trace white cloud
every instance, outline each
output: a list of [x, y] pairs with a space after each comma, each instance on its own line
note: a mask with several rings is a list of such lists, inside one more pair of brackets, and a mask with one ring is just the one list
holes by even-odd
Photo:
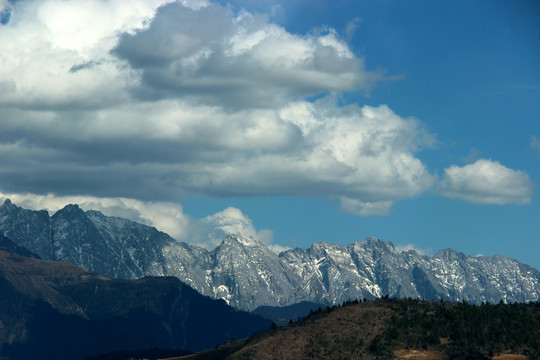
[[322, 34], [309, 34], [301, 36], [287, 32], [283, 27], [269, 22], [266, 16], [249, 14], [245, 10], [236, 15], [230, 10], [217, 5], [211, 5], [196, 11], [174, 4], [159, 9], [148, 30], [132, 34], [123, 34], [113, 53], [141, 72], [141, 87], [133, 89], [137, 95], [144, 98], [178, 97], [232, 109], [281, 106], [291, 100], [328, 91], [350, 91], [370, 88], [382, 78], [382, 74], [364, 71], [363, 61], [352, 53], [345, 42], [331, 29]]
[[222, 211], [198, 220], [197, 226], [202, 232], [201, 236], [196, 242], [206, 244], [206, 247], [213, 248], [220, 244], [223, 239], [230, 234], [238, 234], [258, 240], [269, 246], [280, 246], [278, 245], [272, 245], [273, 237], [273, 232], [268, 229], [262, 229], [258, 232], [251, 221], [241, 210], [233, 207], [229, 207]]
[[250, 219], [238, 209], [231, 207], [202, 219], [196, 219], [184, 213], [181, 204], [169, 202], [148, 202], [126, 198], [102, 198], [87, 196], [64, 196], [27, 194], [8, 194], [0, 192], [0, 205], [8, 198], [15, 204], [27, 209], [38, 210], [47, 210], [51, 215], [69, 204], [77, 204], [84, 210], [98, 210], [108, 216], [115, 216], [125, 218], [154, 227], [168, 234], [177, 240], [201, 246], [210, 250], [218, 246], [225, 237], [230, 234], [237, 234], [250, 237], [262, 242], [274, 251], [289, 248], [273, 243], [273, 232], [268, 229], [257, 230]]
[[347, 23], [344, 31], [347, 38], [350, 41], [354, 35], [354, 33], [355, 31], [362, 21], [360, 17], [355, 17], [355, 18]]
[[[221, 195], [260, 195], [269, 194], [347, 198], [363, 203], [363, 211], [357, 205], [354, 213], [382, 213], [381, 204], [415, 196], [431, 186], [433, 178], [414, 153], [423, 146], [429, 146], [430, 138], [417, 120], [400, 118], [387, 107], [356, 106], [338, 107], [330, 95], [314, 103], [296, 99], [313, 93], [367, 88], [378, 75], [365, 72], [362, 63], [332, 29], [320, 34], [296, 35], [260, 16], [243, 12], [237, 15], [218, 5], [190, 8], [174, 4], [161, 8], [153, 17], [159, 1], [122, 13], [122, 3], [89, 2], [87, 15], [83, 3], [44, 1], [19, 6], [12, 22], [2, 28], [7, 44], [2, 60], [9, 64], [0, 68], [1, 75], [15, 86], [3, 89], [2, 133], [0, 137], [0, 180], [3, 191], [17, 193], [87, 194], [102, 198], [116, 197], [176, 201], [190, 194]], [[93, 25], [87, 18], [110, 9], [104, 22], [96, 22], [96, 32], [87, 30]], [[73, 13], [74, 24], [68, 19], [55, 23], [54, 19], [63, 19]], [[145, 89], [158, 91], [150, 96]]]
[[525, 172], [508, 168], [495, 161], [484, 159], [479, 159], [474, 163], [461, 167], [453, 165], [446, 169], [440, 185], [440, 192], [445, 196], [453, 198], [457, 198], [475, 203], [492, 204], [529, 204], [534, 190], [534, 185]]
[[[151, 1], [115, 2], [92, 0], [84, 1], [27, 1], [14, 3], [12, 15], [8, 24], [0, 27], [3, 50], [0, 54], [1, 72], [3, 87], [1, 102], [6, 106], [48, 107], [52, 108], [76, 106], [84, 108], [113, 103], [125, 98], [125, 86], [133, 85], [132, 72], [118, 67], [119, 62], [109, 55], [109, 51], [116, 45], [118, 32], [131, 32], [144, 27], [153, 16], [155, 9], [167, 1]], [[81, 69], [81, 71], [70, 71], [73, 67]]]
[[342, 197], [340, 200], [340, 210], [347, 213], [363, 216], [374, 215], [387, 215], [390, 211], [391, 206], [393, 205], [393, 201], [386, 201], [364, 202], [358, 200]]
[[289, 250], [293, 249], [292, 248], [287, 246], [283, 246], [278, 244], [272, 244], [267, 247], [272, 251], [277, 254], [279, 254], [282, 252]]
[[540, 140], [534, 135], [532, 135], [530, 139], [530, 147], [534, 149], [540, 153]]
[[[3, 48], [0, 54], [0, 122], [0, 184], [2, 191], [12, 193], [54, 194], [60, 196], [82, 194], [101, 199], [138, 199], [146, 204], [149, 198], [159, 204], [178, 201], [190, 195], [223, 196], [248, 196], [271, 195], [311, 196], [340, 199], [342, 211], [360, 215], [387, 214], [394, 202], [419, 195], [433, 186], [435, 179], [415, 153], [435, 142], [418, 120], [397, 115], [387, 106], [337, 106], [335, 93], [371, 88], [381, 78], [381, 74], [365, 70], [363, 63], [333, 29], [305, 34], [293, 34], [263, 16], [197, 1], [169, 3], [169, 0], [119, 2], [46, 0], [42, 1], [14, 2], [10, 22], [0, 27]], [[451, 194], [457, 180], [449, 174], [444, 193]], [[167, 225], [177, 237], [186, 237], [171, 224]], [[305, 97], [320, 94], [318, 101], [308, 102]], [[253, 233], [260, 238], [271, 237], [260, 232]], [[228, 212], [229, 219], [242, 219]], [[174, 218], [165, 214], [162, 219]]]
[[[104, 197], [119, 196], [131, 198], [142, 197], [160, 200], [179, 199], [188, 193], [203, 193], [209, 195], [261, 195], [268, 194], [309, 196], [344, 197], [364, 203], [373, 210], [355, 210], [350, 212], [366, 214], [387, 212], [380, 205], [419, 195], [433, 184], [433, 178], [415, 153], [420, 146], [430, 146], [430, 138], [415, 119], [403, 119], [386, 107], [352, 106], [338, 108], [327, 98], [314, 103], [298, 101], [279, 109], [251, 109], [230, 113], [216, 107], [194, 106], [178, 100], [138, 103], [92, 112], [91, 116], [76, 121], [70, 118], [73, 113], [61, 114], [7, 110], [5, 114], [11, 114], [4, 123], [4, 136], [13, 138], [13, 142], [2, 145], [3, 168], [0, 173], [5, 181], [14, 176], [12, 184], [23, 188], [6, 191], [63, 192], [88, 192], [91, 185], [96, 196]], [[58, 182], [59, 176], [71, 186], [79, 189], [72, 189]], [[56, 183], [57, 187], [41, 189], [42, 185]], [[19, 137], [21, 126], [25, 126], [24, 137]], [[23, 180], [14, 178], [32, 174]]]
[[406, 252], [412, 250], [413, 250], [422, 255], [429, 255], [433, 252], [432, 251], [431, 249], [422, 249], [418, 248], [415, 244], [408, 243], [410, 244], [407, 244], [395, 245], [396, 250], [399, 252]]

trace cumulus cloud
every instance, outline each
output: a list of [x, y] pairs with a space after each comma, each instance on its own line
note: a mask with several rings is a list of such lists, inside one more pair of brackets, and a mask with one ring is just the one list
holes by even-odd
[[198, 242], [208, 244], [213, 247], [218, 246], [226, 235], [231, 234], [238, 234], [251, 237], [260, 241], [267, 245], [271, 245], [273, 240], [273, 232], [267, 229], [263, 229], [259, 231], [256, 230], [251, 220], [237, 208], [229, 207], [224, 210], [199, 220], [197, 226], [202, 232], [201, 236]]
[[[417, 151], [432, 144], [433, 139], [416, 119], [400, 117], [386, 106], [337, 106], [333, 93], [370, 88], [382, 76], [365, 70], [361, 61], [333, 29], [303, 35], [291, 34], [265, 17], [200, 1], [173, 2], [167, 1], [108, 2], [88, 0], [84, 2], [31, 1], [14, 3], [10, 21], [0, 28], [3, 45], [0, 72], [1, 85], [0, 184], [2, 191], [13, 193], [55, 194], [61, 196], [84, 194], [101, 198], [122, 198], [164, 202], [201, 194], [212, 196], [292, 195], [297, 196], [321, 196], [342, 200], [342, 210], [362, 215], [387, 213], [393, 201], [418, 195], [433, 185], [433, 177], [416, 155]], [[320, 101], [308, 102], [304, 98], [319, 93]]]
[[[181, 102], [169, 100], [101, 110], [85, 121], [71, 121], [62, 114], [47, 114], [16, 111], [5, 122], [2, 136], [16, 140], [1, 145], [4, 166], [0, 171], [6, 191], [17, 192], [32, 190], [38, 192], [45, 190], [60, 194], [88, 192], [101, 197], [121, 197], [164, 200], [172, 198], [180, 199], [190, 193], [213, 195], [258, 195], [262, 194], [343, 197], [365, 202], [393, 201], [417, 195], [431, 186], [433, 179], [424, 165], [414, 154], [420, 146], [429, 146], [431, 140], [416, 120], [401, 118], [385, 106], [375, 108], [352, 106], [338, 108], [330, 101], [324, 99], [315, 103], [299, 101], [276, 110], [256, 109], [227, 113], [218, 108], [204, 106], [190, 107]], [[21, 121], [28, 127], [21, 137]]]
[[445, 196], [453, 198], [458, 198], [470, 202], [488, 204], [526, 204], [530, 203], [534, 188], [534, 185], [525, 172], [508, 168], [495, 161], [484, 159], [480, 159], [473, 163], [462, 167], [453, 165], [446, 169], [440, 185], [440, 192]]
[[[13, 2], [10, 22], [0, 28], [3, 52], [0, 54], [2, 86], [2, 97], [0, 101], [4, 106], [18, 106], [32, 108], [57, 108], [70, 107], [85, 108], [117, 102], [124, 97], [124, 87], [132, 82], [129, 71], [120, 71], [107, 53], [115, 46], [116, 39], [113, 35], [117, 32], [131, 32], [142, 28], [153, 16], [155, 8], [166, 1], [134, 1], [132, 7], [118, 2], [90, 1], [65, 2], [51, 1], [35, 1]], [[69, 70], [82, 64], [93, 64], [90, 71], [69, 72]]]
[[229, 108], [270, 107], [279, 106], [293, 99], [330, 91], [348, 91], [371, 88], [383, 75], [365, 71], [363, 61], [352, 53], [344, 42], [332, 28], [323, 34], [293, 35], [280, 26], [269, 22], [266, 16], [250, 14], [244, 11], [234, 15], [230, 9], [217, 5], [210, 5], [195, 11], [178, 4], [170, 4], [159, 9], [148, 29], [131, 34], [125, 33], [112, 53], [130, 64], [132, 68], [140, 70], [142, 74], [140, 86], [132, 90], [143, 99], [156, 99], [168, 97], [179, 97]]
[[[108, 209], [137, 209], [129, 218], [143, 220], [185, 239], [184, 229], [194, 227], [188, 233], [208, 244], [214, 244], [220, 234], [236, 227], [271, 244], [272, 232], [254, 229], [247, 216], [229, 209], [205, 219], [192, 220], [173, 204], [189, 196], [258, 196], [263, 195], [320, 196], [340, 200], [342, 211], [359, 215], [385, 215], [396, 201], [416, 196], [434, 186], [436, 180], [416, 154], [424, 148], [433, 146], [435, 140], [417, 119], [400, 117], [387, 106], [337, 105], [337, 93], [370, 89], [383, 75], [369, 71], [334, 29], [294, 35], [264, 16], [201, 1], [140, 0], [128, 1], [17, 1], [8, 6], [9, 16], [0, 27], [2, 50], [0, 57], [0, 124], [0, 189], [7, 193], [54, 194], [59, 197], [86, 194], [88, 198], [122, 199], [123, 205], [108, 204]], [[472, 183], [454, 178], [454, 167], [448, 169], [442, 188], [447, 196], [464, 192]], [[350, 35], [359, 21], [354, 20], [347, 28]], [[144, 213], [143, 204], [159, 217]], [[496, 200], [504, 202], [525, 201], [529, 193], [519, 200]], [[315, 94], [319, 101], [305, 100]], [[105, 200], [100, 200], [98, 205], [105, 209]]]
[[184, 212], [181, 204], [169, 202], [148, 202], [126, 198], [103, 198], [88, 196], [71, 196], [39, 195], [26, 193], [22, 194], [9, 194], [0, 192], [0, 205], [8, 198], [15, 204], [27, 209], [38, 210], [47, 210], [51, 215], [69, 204], [77, 204], [84, 210], [98, 210], [108, 216], [120, 217], [151, 226], [170, 235], [177, 240], [201, 246], [210, 250], [218, 246], [225, 237], [230, 234], [237, 234], [250, 237], [263, 243], [271, 249], [278, 252], [289, 248], [273, 243], [273, 232], [268, 229], [257, 230], [249, 217], [236, 208], [230, 207], [220, 212], [201, 219], [194, 218]]

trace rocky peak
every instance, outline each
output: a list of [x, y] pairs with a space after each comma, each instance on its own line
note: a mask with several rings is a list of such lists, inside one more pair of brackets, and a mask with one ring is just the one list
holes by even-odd
[[4, 203], [3, 203], [2, 207], [10, 208], [13, 207], [18, 207], [12, 203], [10, 199], [5, 199]]
[[0, 230], [7, 237], [15, 243], [46, 259], [53, 259], [50, 240], [50, 218], [48, 212], [44, 210], [36, 211], [24, 209], [14, 204], [8, 198], [0, 208]]
[[34, 252], [43, 258], [68, 261], [111, 278], [133, 278], [148, 275], [174, 275], [206, 295], [223, 299], [235, 307], [250, 310], [261, 305], [288, 305], [305, 300], [321, 303], [334, 304], [356, 298], [372, 298], [388, 294], [394, 297], [418, 297], [431, 300], [444, 299], [458, 301], [462, 299], [477, 303], [484, 301], [538, 301], [540, 297], [540, 272], [510, 259], [502, 257], [471, 257], [451, 249], [442, 250], [434, 256], [420, 256], [414, 251], [398, 252], [392, 243], [373, 238], [346, 246], [338, 243], [317, 243], [306, 249], [289, 250], [278, 255], [270, 251], [263, 243], [245, 236], [229, 235], [211, 252], [191, 245], [180, 243], [153, 228], [125, 219], [106, 216], [96, 211], [83, 212], [77, 205], [68, 205], [51, 217], [44, 211], [24, 210], [7, 201], [0, 208], [0, 230], [15, 243]]
[[86, 217], [86, 216], [83, 210], [76, 204], [68, 204], [63, 208], [55, 213], [52, 217], [59, 217], [63, 216], [72, 217]]
[[24, 214], [23, 217], [36, 216], [42, 218], [49, 218], [49, 213], [45, 210], [31, 210], [25, 209], [15, 204], [9, 199], [5, 199], [4, 203], [0, 207], [0, 215], [14, 212]]
[[221, 246], [236, 246], [240, 245], [245, 246], [264, 246], [262, 243], [247, 236], [243, 236], [238, 234], [231, 234], [226, 237], [222, 242]]
[[5, 199], [5, 200], [2, 206], [0, 206], [0, 214], [4, 213], [8, 213], [24, 211], [22, 208], [12, 203], [10, 199]]
[[367, 249], [386, 251], [396, 252], [395, 246], [391, 242], [382, 240], [374, 237], [368, 237], [361, 243], [364, 248]]
[[453, 249], [449, 248], [438, 251], [433, 257], [433, 258], [438, 259], [452, 260], [457, 259], [463, 256], [465, 254], [459, 253]]

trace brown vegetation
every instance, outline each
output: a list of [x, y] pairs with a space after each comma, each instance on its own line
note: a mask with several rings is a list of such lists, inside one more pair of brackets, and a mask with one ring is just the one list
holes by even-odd
[[395, 359], [400, 360], [444, 360], [448, 359], [448, 355], [443, 352], [439, 351], [428, 350], [406, 349], [402, 349], [394, 351]]
[[[250, 359], [272, 360], [277, 359], [400, 359], [404, 360], [431, 359], [486, 359], [509, 360], [537, 359], [540, 352], [540, 304], [483, 305], [478, 307], [464, 303], [428, 302], [413, 300], [381, 299], [375, 301], [351, 304], [318, 312], [298, 322], [282, 328], [270, 330], [246, 339], [219, 346], [214, 350], [192, 355], [181, 359], [198, 360], [227, 359], [233, 360]], [[503, 327], [501, 334], [485, 336]]]

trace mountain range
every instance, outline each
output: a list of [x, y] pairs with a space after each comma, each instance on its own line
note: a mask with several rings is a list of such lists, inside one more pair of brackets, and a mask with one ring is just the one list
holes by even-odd
[[467, 301], [472, 303], [493, 302], [526, 302], [540, 300], [540, 271], [514, 260], [500, 255], [489, 257], [480, 256], [472, 257], [451, 249], [441, 250], [433, 256], [422, 255], [413, 250], [399, 252], [392, 243], [374, 238], [346, 245], [331, 243], [315, 243], [308, 249], [295, 249], [276, 254], [260, 242], [240, 235], [228, 235], [217, 248], [210, 250], [178, 241], [152, 227], [121, 218], [107, 216], [96, 210], [83, 211], [78, 205], [68, 205], [51, 216], [47, 212], [24, 209], [6, 200], [0, 208], [0, 230], [15, 243], [43, 259], [69, 262], [108, 278], [136, 279], [146, 276], [174, 276], [203, 294], [216, 299], [222, 299], [235, 308], [251, 311], [261, 306], [284, 306], [306, 301], [330, 305], [353, 299], [371, 299], [383, 296], [417, 298], [429, 300]]

